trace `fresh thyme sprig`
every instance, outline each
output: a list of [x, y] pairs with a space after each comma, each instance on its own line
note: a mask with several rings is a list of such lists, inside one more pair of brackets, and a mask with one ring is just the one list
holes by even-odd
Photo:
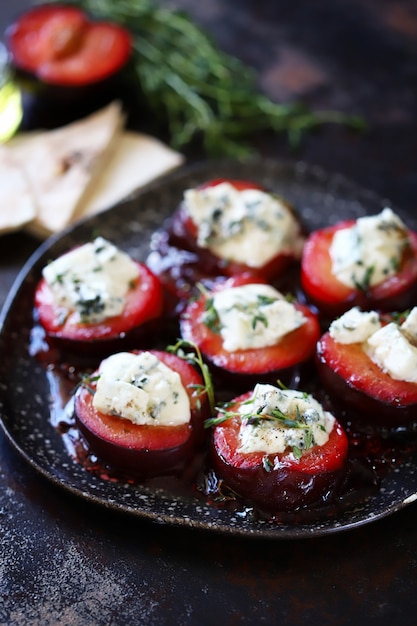
[[199, 369], [203, 378], [203, 385], [193, 385], [192, 388], [199, 393], [206, 393], [209, 404], [211, 414], [213, 414], [215, 410], [215, 398], [214, 389], [209, 369], [207, 365], [204, 361], [200, 350], [197, 345], [192, 342], [182, 339], [178, 339], [174, 345], [167, 346], [167, 351], [171, 352], [188, 362]]
[[[262, 408], [255, 412], [242, 413], [238, 411], [229, 410], [230, 404], [226, 403], [227, 404], [215, 408], [219, 415], [216, 417], [207, 419], [205, 422], [205, 428], [215, 426], [235, 417], [237, 417], [248, 424], [257, 425], [263, 421], [277, 421], [284, 426], [291, 428], [309, 429], [310, 426], [301, 421], [301, 416], [297, 406], [297, 414], [295, 419], [288, 418], [283, 412], [278, 409], [274, 409], [269, 413], [261, 413]], [[246, 402], [252, 402], [252, 398]]]
[[[304, 450], [308, 450], [315, 445], [315, 441], [313, 431], [313, 426], [303, 421], [298, 405], [296, 408], [296, 413], [295, 418], [290, 418], [278, 408], [272, 410], [268, 413], [262, 413], [262, 407], [255, 412], [241, 412], [231, 409], [235, 403], [231, 402], [215, 408], [218, 416], [205, 420], [204, 427], [207, 428], [218, 425], [236, 417], [244, 423], [251, 425], [258, 425], [263, 421], [273, 421], [278, 422], [283, 426], [287, 428], [299, 429], [304, 431], [303, 445], [301, 446], [294, 444], [290, 446], [292, 453], [296, 459], [300, 459]], [[271, 471], [271, 463], [269, 457], [266, 455], [263, 460], [264, 467], [266, 471]], [[242, 404], [242, 405], [252, 403], [252, 397]], [[325, 431], [323, 424], [318, 426]]]
[[256, 75], [238, 59], [221, 51], [206, 32], [192, 21], [186, 13], [161, 6], [151, 0], [67, 0], [67, 3], [75, 5], [98, 18], [114, 21], [129, 29], [133, 36], [134, 66], [138, 87], [155, 118], [169, 127], [171, 145], [179, 150], [196, 138], [201, 138], [205, 151], [211, 156], [245, 157], [252, 151], [244, 143], [254, 131], [271, 130], [278, 133], [286, 133], [290, 144], [296, 145], [306, 131], [325, 123], [343, 123], [355, 128], [364, 128], [361, 118], [336, 111], [309, 111], [298, 103], [283, 104], [275, 103], [257, 90]]

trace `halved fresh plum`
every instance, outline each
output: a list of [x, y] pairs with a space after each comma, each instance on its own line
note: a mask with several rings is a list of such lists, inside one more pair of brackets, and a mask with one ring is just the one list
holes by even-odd
[[354, 226], [354, 220], [348, 220], [316, 231], [310, 234], [304, 246], [301, 264], [301, 285], [310, 302], [316, 306], [324, 315], [333, 318], [354, 306], [358, 306], [364, 309], [376, 309], [385, 311], [404, 310], [415, 304], [417, 296], [417, 233], [408, 229], [409, 246], [404, 252], [398, 271], [394, 274], [375, 286], [363, 288], [351, 288], [339, 281], [331, 271], [331, 259], [329, 251], [334, 236], [337, 231]]
[[184, 339], [197, 345], [204, 357], [210, 364], [213, 370], [213, 374], [217, 374], [235, 389], [241, 389], [257, 382], [276, 382], [278, 379], [285, 384], [293, 384], [301, 376], [304, 369], [308, 369], [314, 356], [316, 343], [320, 335], [320, 328], [317, 316], [310, 308], [303, 304], [294, 301], [294, 308], [303, 314], [305, 321], [301, 326], [283, 336], [276, 344], [260, 348], [239, 349], [232, 351], [225, 349], [223, 339], [218, 329], [207, 321], [207, 311], [213, 294], [222, 289], [254, 284], [267, 284], [260, 278], [256, 278], [249, 274], [244, 274], [216, 283], [212, 290], [201, 293], [199, 297], [190, 301], [180, 318], [180, 326], [181, 334]]
[[[246, 453], [239, 451], [241, 443], [239, 436], [241, 424], [241, 417], [236, 415], [214, 426], [211, 453], [211, 463], [218, 477], [222, 479], [226, 485], [240, 496], [254, 503], [264, 510], [276, 512], [283, 511], [292, 512], [305, 507], [318, 506], [331, 502], [338, 494], [347, 471], [348, 439], [341, 425], [336, 420], [326, 443], [320, 446], [315, 445], [303, 451], [301, 456], [295, 456], [290, 447], [281, 453], [268, 453], [260, 451]], [[238, 412], [239, 408], [247, 402], [253, 392], [248, 392], [234, 399], [228, 406], [227, 413]]]
[[189, 398], [191, 417], [188, 423], [173, 426], [165, 425], [140, 425], [123, 418], [102, 413], [93, 406], [93, 397], [96, 386], [96, 379], [99, 374], [98, 370], [90, 376], [88, 384], [80, 385], [76, 391], [74, 408], [76, 421], [92, 452], [111, 467], [134, 477], [141, 476], [146, 477], [170, 473], [182, 467], [201, 444], [204, 438], [204, 421], [209, 415], [208, 402], [201, 377], [191, 364], [176, 355], [161, 351], [151, 351], [160, 361], [180, 375], [181, 381]]
[[132, 48], [131, 36], [129, 32], [118, 24], [101, 21], [93, 21], [81, 10], [72, 6], [50, 4], [35, 7], [25, 12], [7, 29], [5, 38], [13, 66], [17, 69], [28, 73], [49, 84], [75, 86], [96, 83], [112, 75], [125, 65], [130, 56]]
[[134, 87], [132, 45], [132, 40], [130, 32], [116, 23], [93, 20], [79, 8], [63, 4], [48, 4], [32, 8], [21, 15], [6, 29], [5, 40], [16, 82], [23, 93], [23, 117], [21, 128], [25, 130], [57, 128], [89, 115], [115, 100], [121, 101], [128, 118], [140, 105], [140, 89]]
[[395, 431], [404, 428], [417, 421], [417, 384], [394, 379], [373, 362], [363, 349], [361, 343], [344, 344], [336, 342], [327, 331], [320, 339], [317, 346], [317, 368], [321, 382], [333, 400], [335, 407], [345, 411], [345, 419], [351, 421], [355, 426], [371, 432]]

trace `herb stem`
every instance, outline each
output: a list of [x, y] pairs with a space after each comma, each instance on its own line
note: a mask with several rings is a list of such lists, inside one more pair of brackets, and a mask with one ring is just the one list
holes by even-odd
[[176, 344], [168, 346], [167, 350], [175, 354], [181, 358], [195, 366], [197, 366], [200, 371], [203, 378], [203, 386], [199, 386], [197, 390], [206, 392], [211, 414], [213, 414], [215, 410], [215, 396], [210, 371], [202, 356], [200, 349], [194, 343], [179, 338]]

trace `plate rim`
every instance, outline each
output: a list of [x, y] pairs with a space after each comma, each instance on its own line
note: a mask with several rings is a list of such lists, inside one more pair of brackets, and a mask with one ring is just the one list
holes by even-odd
[[[131, 506], [107, 501], [93, 493], [88, 493], [80, 488], [60, 480], [59, 476], [46, 469], [19, 444], [8, 427], [0, 410], [0, 426], [9, 443], [32, 468], [45, 479], [73, 496], [110, 510], [132, 515], [154, 523], [195, 529], [225, 535], [283, 540], [314, 538], [350, 531], [386, 517], [406, 507], [417, 498], [417, 494], [412, 494], [371, 516], [340, 526], [335, 525], [321, 526], [319, 532], [315, 531], [314, 525], [302, 524], [292, 526], [275, 524], [268, 527], [238, 527], [181, 518], [177, 515], [169, 515], [137, 509]], [[227, 159], [208, 161], [199, 161], [184, 165], [171, 172], [156, 179], [118, 203], [102, 212], [99, 216], [104, 217], [120, 208], [137, 202], [148, 193], [195, 175], [201, 175], [212, 167], [221, 168], [228, 165], [250, 167], [254, 162], [258, 165], [267, 163], [269, 168], [286, 168], [294, 172], [305, 172], [317, 183], [321, 180], [331, 181], [337, 187], [347, 186], [356, 192], [361, 200], [365, 197], [382, 205], [391, 203], [373, 191], [362, 187], [342, 174], [330, 172], [318, 165], [311, 165], [303, 161], [285, 160], [257, 157], [241, 161]], [[7, 296], [0, 312], [0, 339], [2, 341], [6, 322], [16, 298], [28, 279], [29, 275], [49, 250], [96, 219], [98, 216], [88, 216], [42, 242], [30, 256], [17, 275]], [[2, 391], [0, 388], [0, 409]]]

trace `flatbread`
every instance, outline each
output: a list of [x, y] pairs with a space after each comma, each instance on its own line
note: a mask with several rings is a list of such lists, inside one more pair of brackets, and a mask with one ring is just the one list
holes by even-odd
[[185, 158], [181, 154], [171, 149], [160, 141], [147, 135], [125, 130], [120, 136], [113, 152], [87, 192], [79, 206], [74, 218], [79, 218], [98, 213], [112, 206], [159, 176], [183, 164]]
[[34, 219], [36, 215], [36, 206], [30, 188], [29, 183], [20, 166], [8, 149], [4, 146], [0, 146], [0, 234], [4, 234], [10, 232], [20, 229]]
[[58, 129], [29, 136], [26, 142], [23, 138], [11, 147], [29, 182], [37, 210], [35, 217], [26, 228], [38, 236], [47, 236], [62, 229], [70, 223], [90, 185], [110, 156], [122, 129], [124, 120], [119, 102], [114, 102], [103, 109], [83, 119]]
[[[184, 157], [157, 139], [145, 134], [123, 130], [123, 117], [119, 103], [114, 103], [84, 119], [52, 131], [39, 131], [18, 134], [3, 147], [0, 157], [0, 232], [4, 217], [10, 230], [23, 226], [26, 231], [42, 239], [60, 231], [81, 218], [101, 212], [127, 197], [154, 179], [179, 166], [184, 162]], [[3, 190], [2, 175], [10, 188], [8, 200]], [[9, 205], [15, 207], [14, 214], [8, 210]]]

